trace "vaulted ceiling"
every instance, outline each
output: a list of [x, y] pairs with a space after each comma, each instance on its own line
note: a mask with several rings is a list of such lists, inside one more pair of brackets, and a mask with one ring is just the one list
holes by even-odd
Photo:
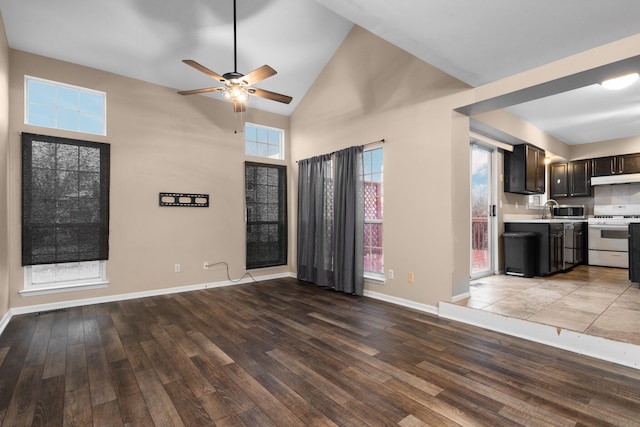
[[[289, 105], [252, 98], [251, 107], [286, 115], [290, 115], [341, 43], [353, 24], [359, 25], [474, 87], [506, 77], [640, 32], [640, 3], [636, 0], [539, 0], [526, 2], [509, 0], [398, 0], [391, 2], [380, 0], [237, 0], [238, 28], [238, 72], [246, 73], [267, 63], [278, 71], [277, 75], [259, 83], [256, 87], [293, 96], [294, 100]], [[182, 59], [193, 59], [220, 74], [233, 70], [233, 0], [82, 0], [0, 0], [0, 6], [10, 47], [182, 90], [213, 86], [216, 82], [182, 63]], [[640, 81], [626, 91], [608, 92], [598, 85], [511, 107], [512, 112], [569, 144], [592, 142], [640, 134]]]

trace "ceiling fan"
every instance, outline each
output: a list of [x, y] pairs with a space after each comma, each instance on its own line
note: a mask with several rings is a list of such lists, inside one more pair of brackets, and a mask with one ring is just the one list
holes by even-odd
[[237, 71], [237, 53], [236, 30], [236, 0], [233, 1], [234, 36], [234, 71], [225, 73], [221, 76], [213, 71], [193, 60], [183, 60], [184, 63], [202, 72], [224, 84], [224, 86], [198, 89], [177, 92], [182, 95], [188, 95], [219, 91], [222, 92], [224, 97], [232, 102], [234, 112], [242, 112], [246, 110], [246, 105], [249, 95], [253, 95], [266, 99], [288, 104], [292, 101], [292, 97], [262, 89], [251, 87], [255, 84], [277, 73], [274, 69], [267, 65], [258, 68], [245, 75]]

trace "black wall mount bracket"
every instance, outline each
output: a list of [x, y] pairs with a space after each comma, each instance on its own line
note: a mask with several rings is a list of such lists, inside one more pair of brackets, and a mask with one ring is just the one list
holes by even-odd
[[209, 194], [176, 193], [174, 192], [159, 192], [159, 206], [168, 206], [191, 207], [209, 207]]

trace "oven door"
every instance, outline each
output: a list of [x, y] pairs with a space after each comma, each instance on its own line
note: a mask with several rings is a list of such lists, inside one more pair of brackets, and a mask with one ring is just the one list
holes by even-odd
[[628, 225], [590, 225], [588, 227], [589, 265], [593, 265], [611, 267], [628, 268], [629, 263], [628, 256]]
[[609, 251], [628, 252], [628, 225], [622, 225], [590, 224], [588, 227], [588, 242], [590, 250], [600, 250]]

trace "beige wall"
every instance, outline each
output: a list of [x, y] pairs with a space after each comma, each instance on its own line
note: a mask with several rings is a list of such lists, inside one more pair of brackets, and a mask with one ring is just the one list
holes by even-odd
[[640, 152], [640, 136], [624, 138], [586, 144], [574, 145], [570, 147], [570, 160], [593, 158], [602, 157], [613, 155], [628, 154]]
[[[10, 57], [10, 214], [10, 295], [12, 307], [135, 292], [187, 285], [227, 281], [223, 266], [203, 271], [202, 262], [226, 261], [230, 264], [232, 278], [239, 278], [244, 271], [244, 133], [234, 134], [235, 116], [229, 104], [202, 96], [180, 96], [172, 89], [18, 51], [10, 50]], [[109, 288], [42, 296], [20, 297], [19, 292], [23, 287], [23, 269], [20, 265], [20, 135], [22, 131], [111, 143], [110, 244], [110, 257], [107, 263]], [[24, 74], [107, 92], [107, 137], [101, 137], [24, 125]], [[158, 207], [158, 192], [173, 192], [206, 193], [210, 195], [210, 208]], [[249, 108], [245, 115], [246, 121], [282, 128], [288, 131], [290, 118]], [[289, 266], [254, 271], [253, 274], [272, 274], [289, 271]], [[174, 263], [181, 263], [181, 273], [173, 273]]]
[[9, 132], [9, 50], [2, 16], [0, 14], [0, 321], [9, 310], [10, 305], [9, 301], [8, 244], [7, 240], [9, 223], [8, 224], [7, 175], [7, 160]]
[[[355, 25], [352, 30], [291, 117], [292, 161], [350, 146], [363, 144], [384, 138], [384, 230], [385, 270], [394, 269], [395, 279], [387, 279], [384, 285], [366, 283], [366, 289], [434, 306], [439, 300], [450, 300], [457, 263], [465, 264], [464, 280], [468, 290], [468, 249], [462, 255], [454, 252], [453, 242], [460, 229], [452, 223], [454, 208], [466, 212], [465, 223], [469, 228], [469, 201], [468, 118], [451, 116], [452, 100], [447, 96], [467, 90], [468, 86]], [[458, 158], [460, 147], [452, 143], [452, 129], [454, 125], [467, 141], [462, 153], [467, 158]], [[451, 167], [454, 157], [465, 174], [453, 176]], [[407, 283], [408, 272], [414, 272], [415, 283]], [[461, 199], [455, 205], [454, 197]]]

